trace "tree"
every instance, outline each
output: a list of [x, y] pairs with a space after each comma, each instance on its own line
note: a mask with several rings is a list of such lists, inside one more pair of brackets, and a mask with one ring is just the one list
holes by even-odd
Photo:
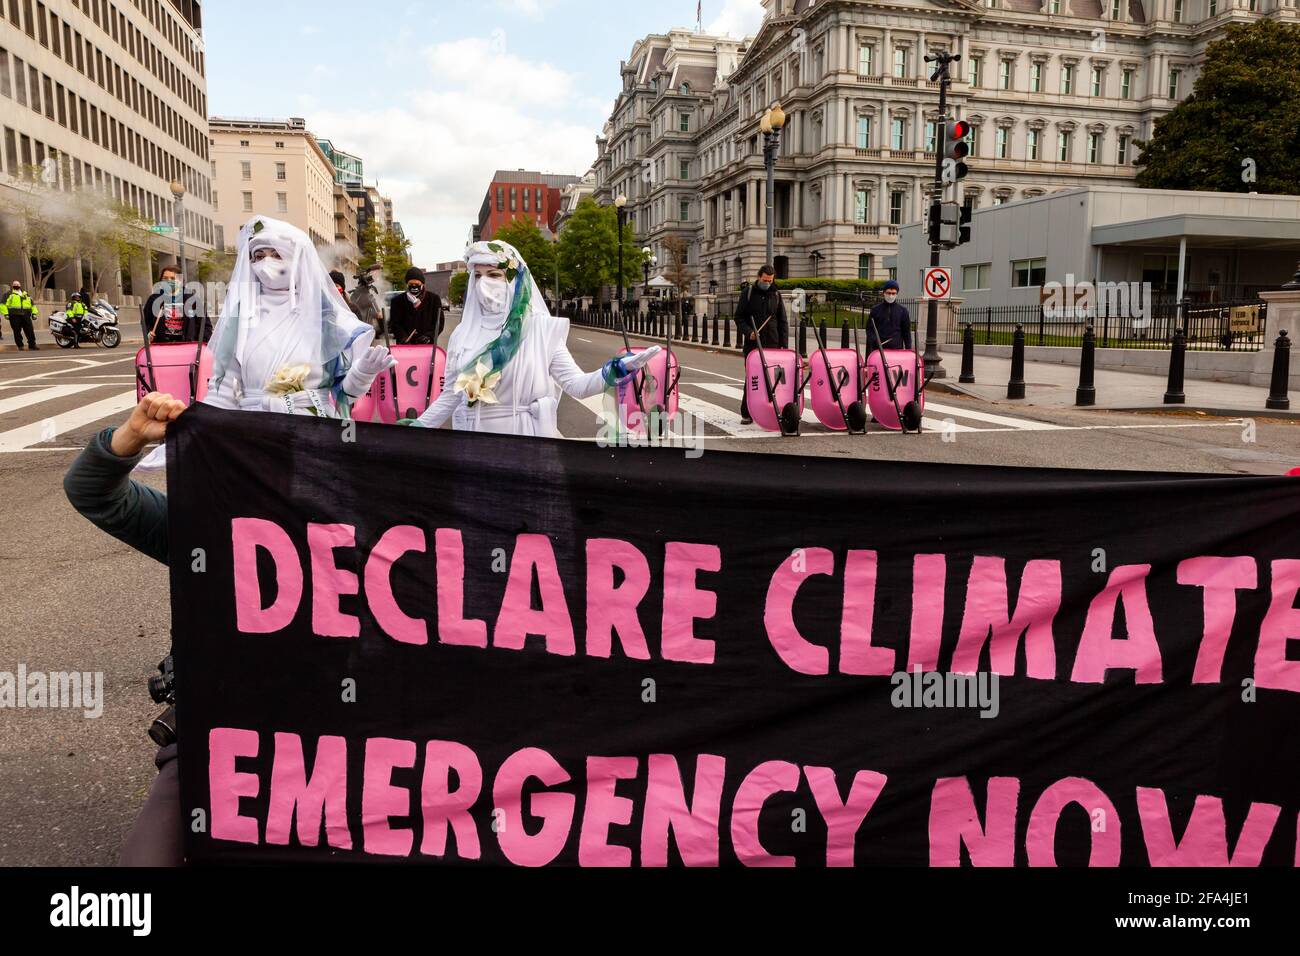
[[515, 247], [523, 257], [539, 287], [554, 290], [556, 249], [553, 241], [547, 239], [534, 221], [521, 216], [496, 230], [493, 240], [506, 242]]
[[394, 288], [404, 287], [406, 273], [412, 264], [409, 252], [411, 241], [390, 230], [385, 230], [381, 237], [379, 247], [379, 260], [384, 276]]
[[1205, 63], [1191, 95], [1168, 114], [1156, 120], [1151, 141], [1139, 142], [1137, 185], [1150, 188], [1300, 194], [1300, 128], [1294, 119], [1300, 109], [1300, 27], [1262, 19], [1252, 24], [1228, 26], [1223, 38], [1209, 45]]
[[[618, 241], [617, 215], [614, 208], [600, 205], [589, 197], [581, 200], [560, 236], [561, 280], [564, 285], [585, 294], [598, 295], [601, 288], [617, 283]], [[625, 287], [630, 288], [641, 280], [643, 256], [629, 221], [624, 227], [624, 261], [623, 278]]]
[[199, 282], [206, 284], [215, 280], [220, 281], [228, 281], [233, 274], [236, 258], [236, 254], [232, 251], [223, 252], [216, 250], [207, 251], [197, 265], [196, 272], [196, 277]]
[[11, 211], [17, 227], [13, 232], [13, 238], [3, 251], [23, 258], [30, 262], [33, 274], [33, 290], [43, 290], [50, 284], [55, 274], [73, 263], [80, 255], [80, 233], [76, 205], [70, 195], [51, 188], [40, 166], [27, 166], [18, 171], [16, 187], [12, 193]]
[[664, 272], [665, 277], [676, 286], [677, 313], [679, 322], [683, 321], [684, 301], [686, 291], [693, 280], [693, 271], [689, 265], [689, 253], [690, 243], [685, 237], [678, 235], [669, 235], [661, 242], [665, 253]]
[[464, 304], [469, 278], [469, 274], [466, 270], [452, 275], [449, 284], [449, 299], [453, 305], [460, 306]]

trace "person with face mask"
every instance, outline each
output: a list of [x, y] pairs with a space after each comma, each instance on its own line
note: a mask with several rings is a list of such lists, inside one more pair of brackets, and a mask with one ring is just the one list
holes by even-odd
[[462, 317], [448, 343], [447, 387], [439, 398], [414, 424], [419, 427], [439, 428], [450, 416], [454, 429], [526, 436], [558, 437], [557, 417], [561, 390], [582, 401], [623, 382], [662, 350], [657, 346], [609, 362], [600, 370], [584, 373], [567, 349], [569, 320], [550, 313], [525, 261], [516, 249], [506, 242], [485, 241], [472, 244], [465, 252], [470, 278]]
[[884, 286], [882, 301], [871, 310], [867, 331], [867, 354], [881, 347], [887, 350], [909, 350], [913, 347], [912, 343], [911, 320], [909, 310], [898, 302], [900, 287], [896, 281], [890, 279]]
[[440, 296], [427, 289], [425, 275], [422, 270], [412, 267], [406, 274], [406, 293], [393, 299], [390, 308], [390, 327], [395, 345], [436, 344], [443, 330], [443, 311]]
[[[775, 269], [768, 265], [760, 267], [756, 283], [744, 289], [737, 305], [735, 318], [746, 359], [749, 353], [757, 349], [760, 342], [764, 349], [789, 349], [789, 328], [783, 300], [775, 285]], [[740, 414], [742, 424], [753, 424], [748, 409], [748, 390], [742, 390]]]
[[150, 344], [164, 344], [197, 342], [200, 334], [206, 340], [211, 337], [211, 325], [197, 287], [183, 292], [177, 267], [169, 265], [161, 270], [160, 279], [145, 302], [141, 312], [143, 333]]
[[18, 280], [13, 280], [9, 294], [0, 303], [0, 316], [7, 316], [15, 339], [15, 343], [20, 351], [23, 349], [23, 338], [25, 334], [30, 350], [37, 350], [33, 320], [38, 317], [39, 313], [30, 296], [23, 291], [22, 283]]

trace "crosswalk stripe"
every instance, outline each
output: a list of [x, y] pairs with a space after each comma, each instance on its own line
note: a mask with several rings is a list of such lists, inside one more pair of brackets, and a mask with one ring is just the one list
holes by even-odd
[[51, 441], [59, 435], [115, 415], [137, 404], [137, 393], [133, 390], [53, 416], [46, 419], [0, 433], [0, 454], [27, 451], [31, 446]]
[[[738, 402], [742, 395], [742, 390], [739, 386], [714, 383], [689, 383], [689, 384]], [[814, 425], [821, 425], [813, 411], [806, 406], [800, 420], [805, 424]]]
[[76, 394], [103, 386], [96, 384], [70, 384], [52, 386], [18, 395], [0, 400], [0, 415], [8, 414], [36, 404]]
[[1063, 426], [1043, 422], [1006, 417], [947, 405], [934, 403], [927, 400], [927, 414], [933, 412], [961, 417], [1024, 431], [1051, 431], [1062, 430]]

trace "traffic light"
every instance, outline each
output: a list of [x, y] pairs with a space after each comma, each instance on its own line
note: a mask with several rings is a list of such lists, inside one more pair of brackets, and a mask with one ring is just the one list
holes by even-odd
[[954, 183], [968, 175], [969, 169], [964, 161], [970, 154], [970, 146], [967, 140], [972, 131], [971, 123], [960, 120], [948, 120], [946, 124], [943, 163], [943, 182]]
[[961, 211], [956, 203], [942, 202], [932, 204], [928, 222], [928, 238], [931, 245], [950, 249], [959, 246]]
[[963, 245], [971, 242], [972, 232], [971, 226], [973, 207], [969, 199], [961, 206], [959, 222], [959, 233], [958, 244]]
[[932, 246], [940, 245], [941, 239], [940, 233], [941, 229], [941, 214], [942, 204], [938, 202], [934, 202], [930, 207], [928, 219], [928, 243]]

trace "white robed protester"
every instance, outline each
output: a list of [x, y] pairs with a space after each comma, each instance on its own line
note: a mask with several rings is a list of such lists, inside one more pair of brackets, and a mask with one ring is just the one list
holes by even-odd
[[[339, 293], [305, 232], [289, 224], [259, 215], [240, 230], [235, 266], [211, 345], [215, 363], [204, 404], [231, 410], [274, 412], [344, 418], [349, 416], [351, 404], [369, 390], [375, 378], [395, 364], [385, 347], [373, 345], [375, 329], [356, 318]], [[160, 447], [140, 464], [144, 471], [165, 466], [165, 450]]]
[[462, 319], [448, 342], [448, 380], [455, 382], [414, 423], [417, 427], [438, 428], [450, 417], [455, 430], [558, 438], [557, 418], [561, 391], [579, 400], [590, 398], [632, 375], [661, 351], [658, 346], [610, 360], [600, 371], [583, 372], [566, 347], [570, 324], [565, 317], [551, 315], [524, 259], [512, 245], [497, 240], [474, 243], [465, 250], [470, 273]]

